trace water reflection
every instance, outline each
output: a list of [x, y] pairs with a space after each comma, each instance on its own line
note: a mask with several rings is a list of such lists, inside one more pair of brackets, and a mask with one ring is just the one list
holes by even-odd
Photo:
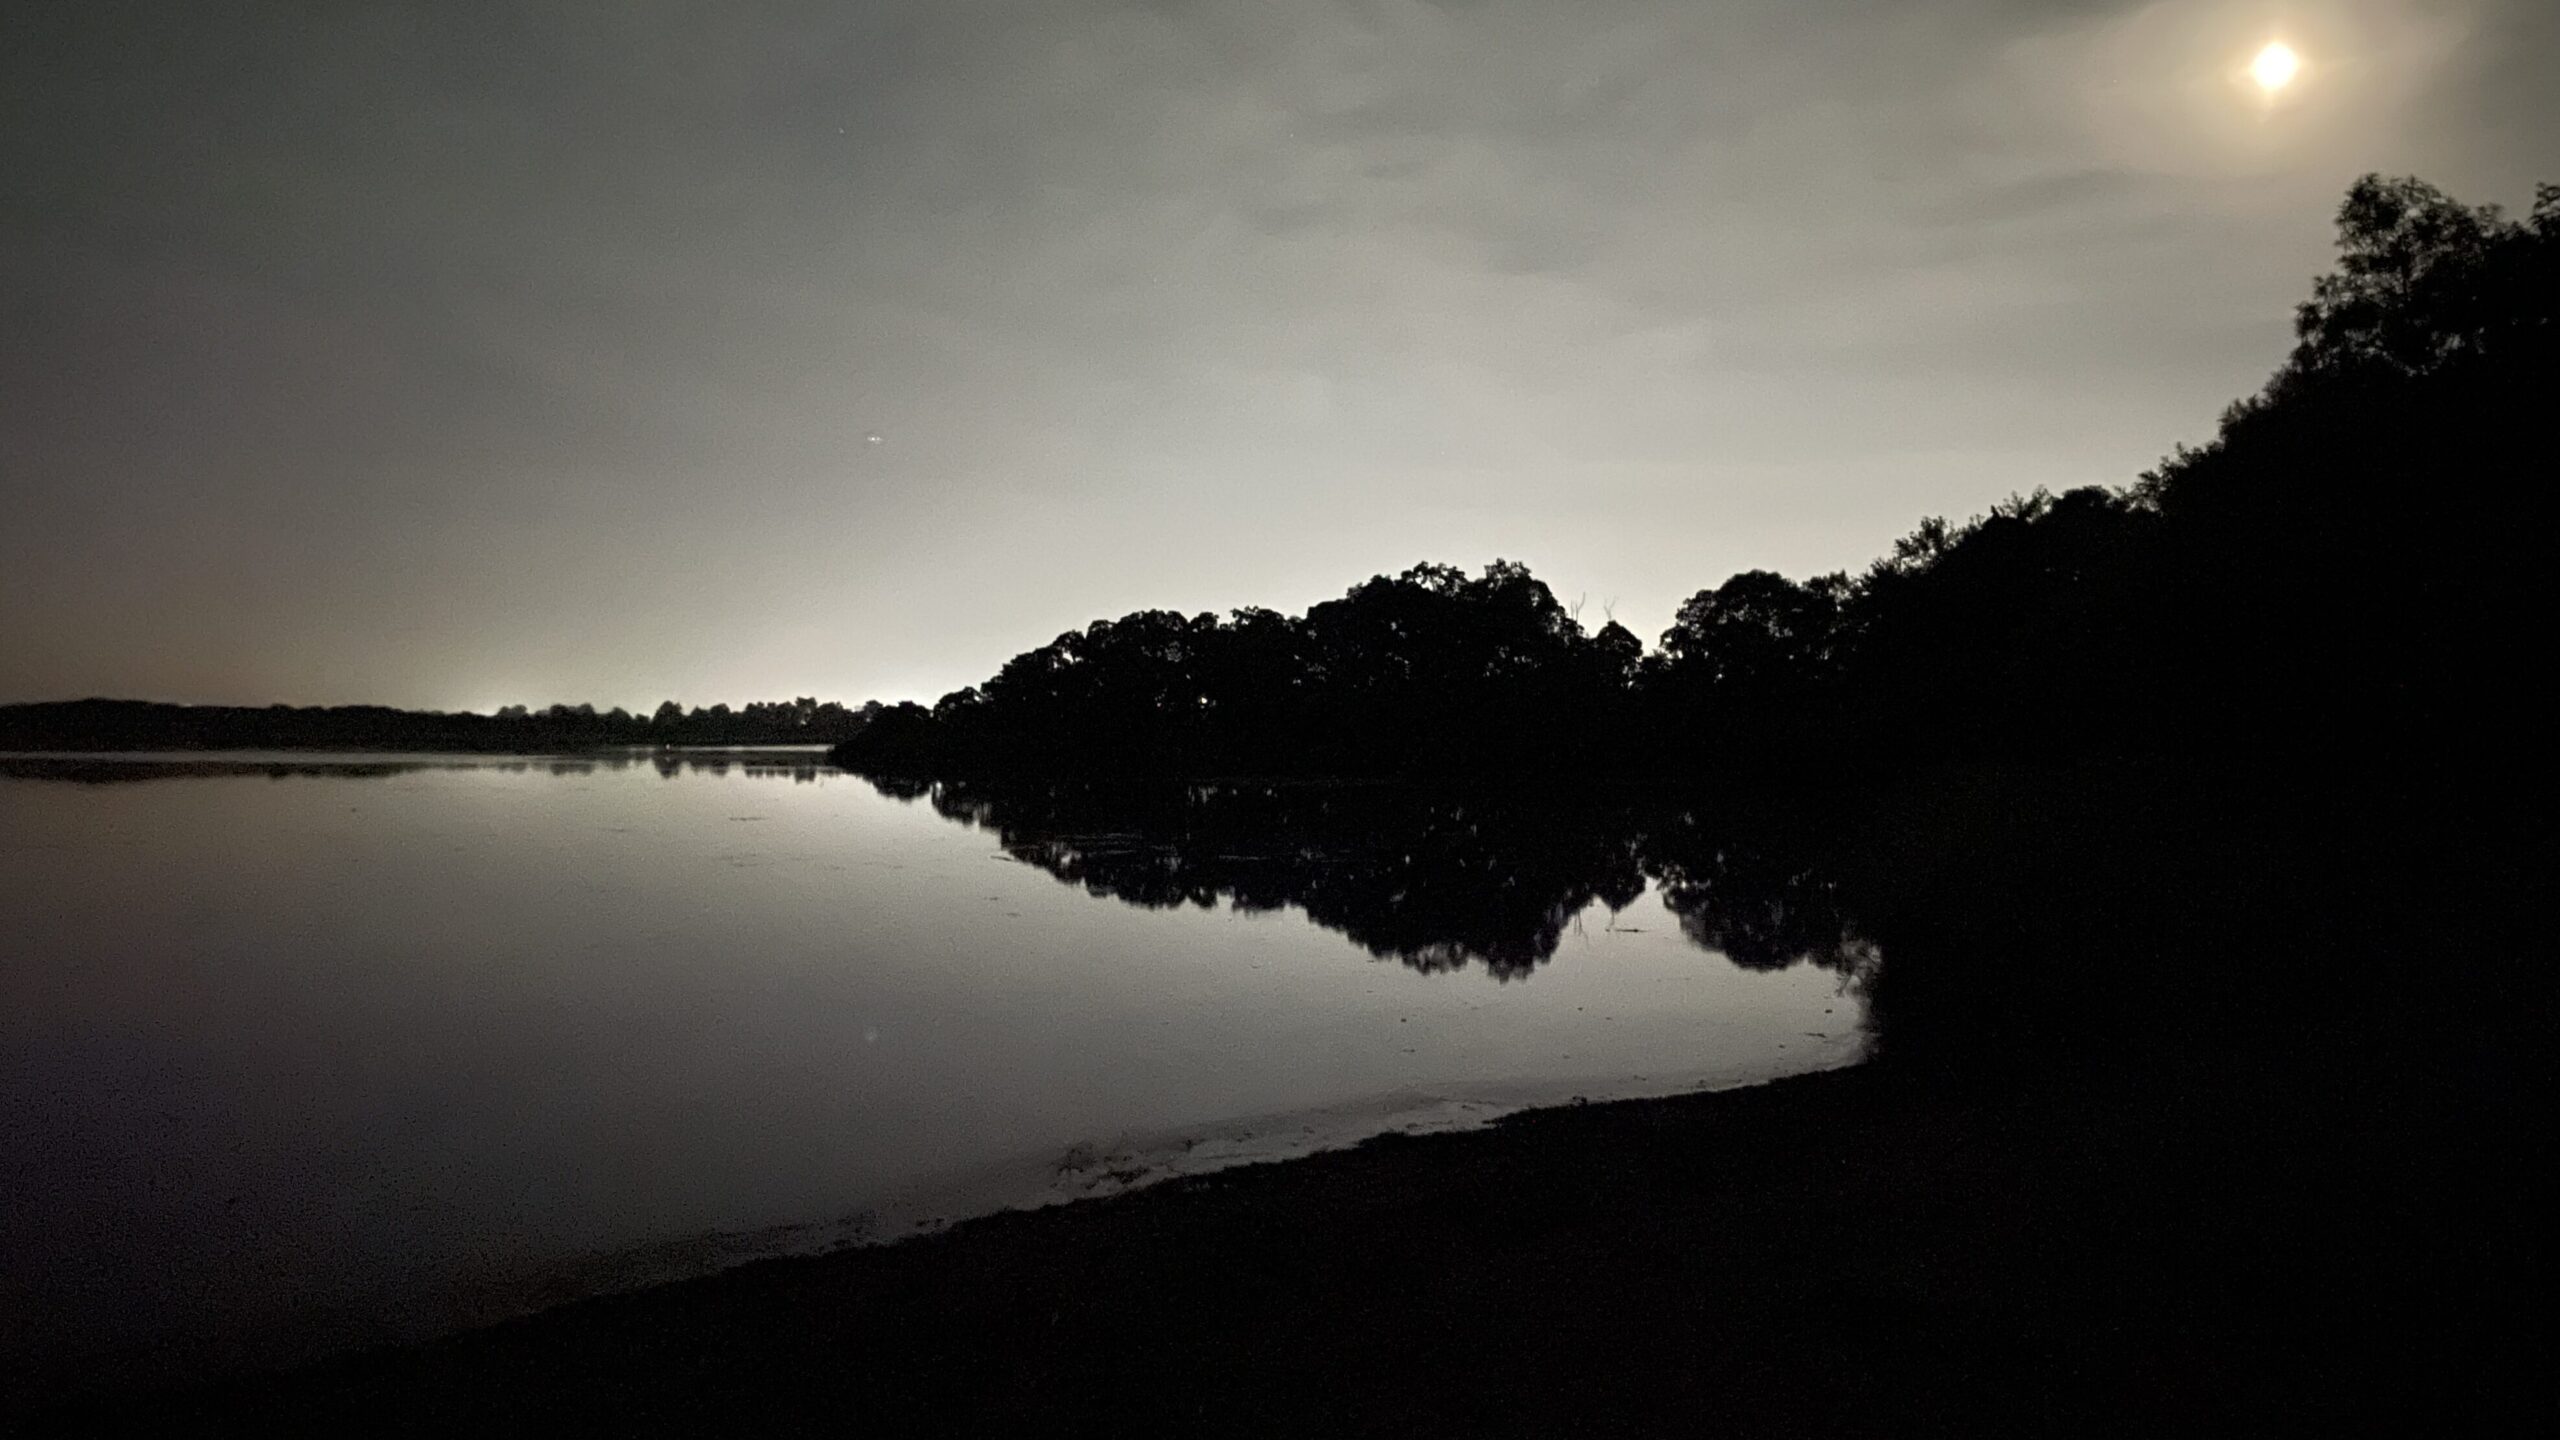
[[[1293, 908], [1377, 956], [1432, 975], [1478, 967], [1500, 983], [1525, 978], [1554, 957], [1566, 932], [1598, 903], [1612, 929], [1653, 883], [1686, 939], [1747, 969], [1769, 971], [1806, 963], [1861, 981], [1872, 978], [1877, 956], [1829, 879], [1780, 848], [1754, 842], [1675, 804], [1521, 792], [1461, 792], [1392, 785], [942, 782], [881, 775], [865, 779], [882, 795], [994, 834], [1005, 853], [1091, 895], [1147, 910], [1227, 907], [1245, 914]], [[812, 782], [839, 772], [819, 749], [666, 748], [537, 757], [430, 755], [0, 755], [0, 777], [101, 785], [206, 777], [376, 779], [444, 770], [576, 778], [651, 769], [663, 780], [689, 775]]]
[[[773, 756], [702, 756], [660, 751], [649, 760], [660, 777], [670, 779], [689, 773], [725, 776], [735, 773], [752, 779], [788, 779], [796, 783], [813, 783], [824, 775], [840, 773], [819, 753], [789, 758]], [[615, 764], [613, 768], [625, 768], [624, 764]]]
[[1815, 871], [1673, 807], [1517, 793], [1463, 794], [1389, 786], [1016, 784], [930, 782], [884, 777], [871, 781], [884, 796], [927, 803], [945, 818], [994, 833], [1006, 854], [1091, 894], [1145, 909], [1227, 906], [1248, 913], [1292, 907], [1378, 956], [1430, 974], [1480, 967], [1499, 982], [1524, 978], [1554, 957], [1568, 928], [1598, 902], [1611, 929], [1654, 881], [1687, 939], [1756, 971], [1808, 963], [1863, 980], [1876, 954], [1852, 923], [1834, 885]]
[[1639, 842], [1647, 874], [1658, 883], [1664, 902], [1690, 940], [1752, 970], [1777, 970], [1804, 963], [1870, 979], [1878, 966], [1878, 948], [1854, 920], [1836, 881], [1783, 847], [1754, 842], [1708, 823], [1696, 812], [1681, 811], [1652, 816]]
[[[539, 757], [290, 753], [0, 757], [0, 900], [14, 963], [0, 966], [0, 1147], [24, 1181], [0, 1197], [0, 1230], [46, 1238], [0, 1256], [0, 1373], [88, 1374], [148, 1345], [175, 1369], [433, 1329], [586, 1284], [599, 1256], [660, 1255], [716, 1237], [866, 1233], [1413, 1128], [1472, 1123], [1517, 1106], [1747, 1082], [1848, 1061], [1863, 1051], [1864, 996], [1812, 967], [1758, 970], [1796, 949], [1821, 964], [1851, 953], [1821, 884], [1693, 824], [1617, 804], [1383, 787], [919, 787], [855, 783], [811, 752], [629, 752]], [[1721, 938], [1748, 968], [1699, 951]]]
[[443, 771], [483, 771], [508, 775], [537, 774], [575, 778], [652, 767], [663, 779], [691, 773], [813, 783], [824, 775], [839, 773], [821, 750], [808, 748], [734, 749], [669, 749], [604, 752], [571, 756], [498, 758], [446, 755], [192, 755], [149, 752], [106, 754], [0, 754], [0, 778], [106, 785], [189, 778], [374, 779]]

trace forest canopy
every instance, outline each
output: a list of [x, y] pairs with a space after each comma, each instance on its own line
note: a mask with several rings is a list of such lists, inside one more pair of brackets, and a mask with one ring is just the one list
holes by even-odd
[[2420, 756], [2452, 726], [2515, 727], [2530, 553], [2543, 534], [2560, 283], [2560, 187], [2541, 186], [2529, 217], [2464, 205], [2421, 181], [2368, 176], [2352, 187], [2338, 215], [2338, 263], [2297, 311], [2295, 349], [2260, 392], [2230, 407], [2216, 436], [2125, 486], [2017, 496], [1961, 524], [1931, 517], [1863, 572], [1798, 580], [1755, 569], [1693, 595], [1652, 650], [1614, 621], [1589, 631], [1522, 565], [1498, 559], [1474, 574], [1436, 563], [1369, 580], [1303, 614], [1139, 612], [1065, 633], [935, 704], [892, 707], [838, 752], [845, 764], [879, 773], [1413, 776], [1688, 772], [1728, 780], [1879, 780], [1926, 765], [1992, 758], [2181, 758], [2243, 768]]

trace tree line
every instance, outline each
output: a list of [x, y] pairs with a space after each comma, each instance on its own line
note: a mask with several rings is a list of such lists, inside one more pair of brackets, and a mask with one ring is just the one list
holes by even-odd
[[687, 708], [670, 699], [645, 716], [617, 707], [599, 712], [593, 704], [503, 707], [493, 714], [404, 710], [378, 706], [302, 707], [197, 706], [101, 699], [0, 706], [0, 748], [52, 750], [343, 748], [533, 751], [657, 745], [834, 745], [855, 736], [881, 708], [876, 701], [858, 707], [801, 697], [785, 701]]
[[2365, 177], [2338, 214], [2339, 262], [2298, 309], [2294, 350], [2260, 392], [2232, 406], [2209, 444], [2179, 450], [2131, 485], [2018, 496], [1962, 524], [1929, 518], [1864, 571], [1797, 579], [1755, 569], [1693, 595], [1651, 651], [1614, 620], [1588, 631], [1525, 566], [1499, 559], [1473, 575], [1436, 563], [1369, 580], [1297, 616], [1251, 607], [1223, 616], [1146, 610], [1065, 633], [935, 704], [890, 707], [837, 753], [858, 770], [928, 775], [1689, 776], [1731, 785], [1872, 786], [1937, 767], [1980, 762], [2180, 760], [2262, 777], [2384, 765], [2399, 790], [2487, 780], [2478, 763], [2523, 742], [2523, 690], [2551, 468], [2547, 443], [2560, 291], [2560, 187], [2542, 186], [2527, 218], [2462, 204], [2419, 180]]

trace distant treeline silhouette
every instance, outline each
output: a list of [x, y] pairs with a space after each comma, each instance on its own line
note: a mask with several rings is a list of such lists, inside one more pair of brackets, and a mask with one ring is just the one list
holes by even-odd
[[618, 708], [600, 712], [591, 705], [507, 706], [494, 713], [412, 711], [376, 706], [310, 707], [226, 707], [99, 699], [0, 706], [0, 749], [77, 750], [317, 748], [515, 752], [578, 750], [612, 746], [838, 744], [856, 735], [880, 709], [876, 701], [857, 708], [805, 697], [788, 701], [751, 703], [735, 711], [723, 703], [689, 710], [670, 699], [646, 717]]
[[[743, 753], [717, 748], [694, 752], [664, 748], [642, 751], [575, 751], [558, 755], [517, 758], [459, 758], [427, 751], [412, 758], [333, 759], [327, 756], [256, 758], [214, 752], [181, 760], [162, 759], [155, 755], [56, 753], [0, 756], [0, 779], [45, 780], [92, 786], [120, 786], [183, 779], [230, 778], [365, 780], [438, 772], [484, 772], [511, 775], [536, 774], [567, 778], [623, 773], [645, 764], [663, 780], [685, 775], [729, 776], [810, 783], [843, 773], [811, 752]], [[495, 749], [482, 755], [514, 757], [523, 752]]]
[[1624, 770], [1774, 787], [1872, 787], [1950, 763], [2178, 759], [2236, 772], [2317, 774], [2388, 762], [2394, 789], [2477, 781], [2483, 755], [2514, 753], [2531, 712], [2521, 705], [2547, 507], [2560, 267], [2560, 187], [2543, 186], [2527, 220], [2462, 205], [2417, 180], [2368, 177], [2352, 187], [2339, 218], [2341, 262], [2298, 311], [2296, 349], [2260, 393], [2231, 407], [2211, 444], [2179, 451], [2132, 486], [2017, 497], [1966, 523], [1929, 519], [1863, 573], [1799, 580], [1753, 570], [1691, 597], [1652, 652], [1614, 621], [1588, 632], [1524, 566], [1498, 560], [1475, 576], [1435, 563], [1367, 581], [1303, 614], [1140, 612], [1067, 633], [931, 707], [895, 706], [837, 752], [854, 769], [924, 775], [1572, 776]]

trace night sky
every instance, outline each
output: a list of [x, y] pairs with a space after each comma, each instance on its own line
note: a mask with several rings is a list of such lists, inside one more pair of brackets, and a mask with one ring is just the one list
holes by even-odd
[[[2166, 1], [1321, 3], [125, 4], [17, 4], [0, 23], [0, 701], [104, 695], [211, 702], [654, 705], [792, 696], [931, 698], [1090, 618], [1140, 608], [1299, 607], [1418, 560], [1525, 560], [1595, 627], [1610, 612], [1650, 639], [1683, 597], [1740, 569], [1856, 569], [1927, 513], [1972, 514], [2017, 489], [2129, 481], [2279, 362], [2345, 185], [2365, 170], [2420, 174], [2465, 199], [2525, 208], [2535, 179], [2560, 179], [2560, 6], [2541, 0]], [[2251, 55], [2280, 37], [2307, 66], [2272, 102], [2247, 77]]]

